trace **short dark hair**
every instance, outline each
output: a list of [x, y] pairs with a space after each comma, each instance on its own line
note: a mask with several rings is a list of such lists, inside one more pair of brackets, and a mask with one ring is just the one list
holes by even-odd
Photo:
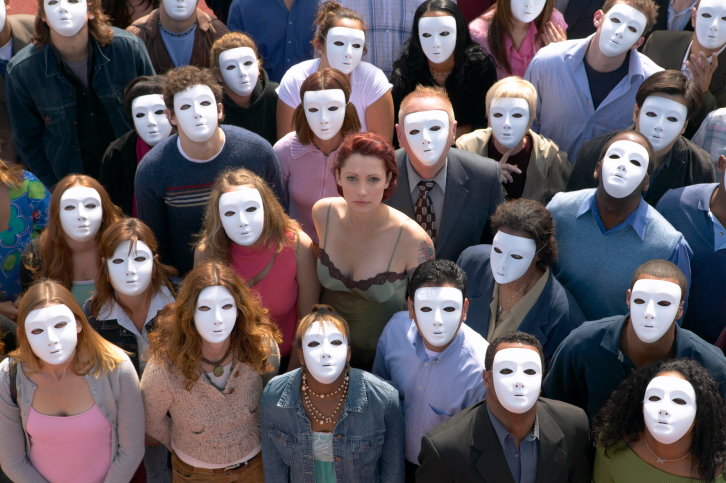
[[635, 271], [631, 281], [631, 290], [642, 275], [649, 275], [661, 279], [676, 279], [681, 289], [681, 301], [685, 301], [687, 286], [687, 281], [685, 276], [678, 266], [667, 260], [661, 259], [653, 259], [639, 266]]
[[[361, 132], [347, 135], [343, 140], [339, 147], [333, 162], [332, 171], [335, 178], [344, 165], [348, 157], [355, 153], [365, 156], [373, 156], [379, 158], [384, 164], [386, 175], [391, 174], [391, 179], [388, 187], [384, 190], [382, 201], [384, 202], [390, 198], [396, 189], [398, 174], [398, 167], [395, 152], [390, 142], [384, 138], [372, 132]], [[342, 198], [343, 194], [342, 186], [336, 183], [338, 193]]]
[[166, 72], [167, 80], [165, 84], [163, 93], [165, 105], [170, 111], [174, 112], [174, 95], [194, 85], [204, 85], [210, 88], [215, 98], [217, 104], [222, 103], [223, 94], [223, 90], [221, 85], [215, 75], [208, 69], [201, 69], [195, 66], [188, 65]]
[[647, 170], [648, 176], [652, 175], [655, 169], [655, 158], [656, 160], [655, 150], [652, 144], [646, 135], [634, 130], [623, 130], [615, 133], [611, 139], [606, 144], [600, 152], [598, 163], [602, 162], [610, 146], [621, 139], [618, 139], [619, 136], [626, 133], [633, 134], [639, 137], [645, 141], [647, 147], [646, 148], [649, 158]]
[[155, 76], [140, 76], [130, 81], [124, 89], [124, 110], [133, 126], [132, 104], [134, 99], [144, 96], [156, 94], [163, 95], [164, 88], [167, 80], [166, 76], [161, 75]]
[[647, 98], [653, 95], [662, 94], [685, 97], [684, 98], [687, 109], [687, 118], [689, 121], [699, 108], [701, 104], [703, 95], [695, 82], [689, 80], [682, 72], [674, 70], [665, 70], [653, 74], [642, 83], [636, 94], [636, 103], [639, 110], [642, 108], [643, 104]]
[[511, 331], [498, 336], [491, 341], [487, 349], [485, 357], [485, 371], [492, 371], [493, 361], [499, 345], [506, 343], [514, 343], [533, 347], [536, 349], [540, 356], [542, 368], [544, 371], [545, 365], [543, 350], [541, 343], [532, 335], [528, 333], [517, 331]]
[[632, 7], [644, 14], [647, 20], [646, 27], [640, 37], [644, 37], [652, 28], [656, 22], [659, 8], [653, 0], [606, 0], [601, 10], [606, 14], [609, 10], [617, 4], [622, 3]]
[[554, 221], [550, 212], [540, 202], [522, 198], [508, 201], [500, 205], [492, 216], [491, 221], [492, 230], [495, 234], [502, 227], [514, 230], [526, 232], [535, 242], [540, 257], [537, 263], [538, 267], [543, 270], [552, 266], [556, 263], [558, 253], [554, 227]]
[[408, 296], [412, 301], [415, 296], [416, 290], [422, 287], [440, 287], [445, 285], [449, 285], [453, 286], [461, 291], [464, 297], [466, 297], [467, 280], [465, 272], [451, 260], [440, 259], [438, 260], [429, 260], [419, 265], [414, 271], [409, 282], [408, 289]]

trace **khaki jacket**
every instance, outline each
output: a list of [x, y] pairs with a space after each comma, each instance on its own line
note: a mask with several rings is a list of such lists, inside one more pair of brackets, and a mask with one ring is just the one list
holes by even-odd
[[[168, 52], [159, 28], [159, 10], [157, 9], [137, 20], [125, 30], [142, 39], [148, 51], [153, 67], [158, 75], [163, 74], [175, 67]], [[195, 32], [194, 44], [189, 65], [193, 65], [200, 68], [209, 68], [211, 64], [210, 51], [214, 42], [229, 32], [223, 23], [197, 8], [196, 12], [197, 20], [197, 28]]]
[[[564, 191], [573, 166], [568, 162], [567, 153], [559, 150], [558, 146], [552, 141], [532, 131], [527, 130], [533, 141], [532, 153], [526, 174], [526, 180], [522, 198], [532, 199], [546, 205], [556, 193]], [[491, 128], [477, 130], [462, 136], [456, 142], [457, 148], [472, 152], [481, 156], [488, 157], [488, 143], [492, 134]]]

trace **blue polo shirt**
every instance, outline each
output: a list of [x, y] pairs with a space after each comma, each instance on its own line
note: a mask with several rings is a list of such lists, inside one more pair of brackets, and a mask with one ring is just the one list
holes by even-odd
[[[628, 316], [615, 316], [588, 322], [571, 332], [556, 351], [550, 364], [549, 371], [543, 382], [543, 396], [573, 404], [585, 410], [591, 422], [599, 410], [604, 406], [611, 394], [636, 368], [620, 348], [620, 338]], [[705, 367], [718, 384], [721, 393], [726, 399], [726, 358], [720, 350], [702, 339], [692, 332], [676, 325], [673, 352], [676, 358], [692, 358]]]

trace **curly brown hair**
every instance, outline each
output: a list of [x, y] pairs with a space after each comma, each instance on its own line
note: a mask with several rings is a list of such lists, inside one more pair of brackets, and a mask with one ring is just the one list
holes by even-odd
[[[108, 46], [112, 41], [114, 36], [109, 17], [103, 12], [102, 0], [87, 0], [87, 12], [94, 17], [88, 19], [87, 26], [89, 35], [93, 37], [101, 46]], [[35, 29], [35, 33], [33, 37], [33, 42], [39, 50], [40, 47], [51, 42], [51, 29], [45, 19], [44, 0], [37, 0], [38, 9], [34, 24]]]
[[220, 286], [227, 288], [234, 298], [238, 309], [238, 316], [230, 337], [234, 355], [240, 362], [249, 364], [260, 373], [271, 371], [271, 366], [266, 359], [272, 354], [272, 342], [280, 343], [282, 339], [279, 329], [269, 320], [268, 311], [262, 307], [244, 283], [226, 263], [216, 260], [208, 260], [195, 267], [186, 277], [177, 296], [176, 302], [166, 307], [159, 317], [156, 330], [149, 335], [151, 358], [156, 361], [165, 363], [168, 369], [181, 374], [185, 378], [184, 388], [189, 391], [201, 375], [201, 349], [202, 341], [193, 319], [199, 294], [207, 287]]
[[210, 88], [215, 98], [217, 104], [221, 104], [223, 97], [223, 89], [220, 83], [214, 74], [208, 69], [201, 69], [195, 66], [188, 65], [171, 70], [166, 73], [167, 79], [163, 91], [164, 103], [169, 110], [174, 114], [174, 95], [194, 85], [204, 85]]
[[527, 233], [535, 242], [539, 257], [536, 265], [543, 270], [553, 266], [557, 260], [558, 251], [555, 236], [555, 224], [551, 213], [539, 202], [532, 200], [520, 198], [515, 200], [507, 201], [499, 206], [491, 218], [492, 230], [494, 234], [502, 227]]

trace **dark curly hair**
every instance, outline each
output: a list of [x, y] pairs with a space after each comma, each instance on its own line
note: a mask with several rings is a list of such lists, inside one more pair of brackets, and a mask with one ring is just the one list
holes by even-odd
[[539, 257], [536, 265], [543, 270], [553, 266], [557, 261], [558, 251], [555, 236], [554, 221], [550, 212], [539, 202], [532, 200], [520, 198], [515, 200], [508, 201], [500, 205], [492, 216], [491, 221], [492, 230], [495, 234], [502, 227], [527, 233], [535, 242]]
[[726, 409], [717, 384], [706, 369], [693, 359], [681, 358], [657, 362], [637, 370], [621, 384], [595, 418], [593, 426], [593, 439], [598, 446], [604, 447], [606, 456], [626, 448], [619, 445], [621, 439], [628, 447], [631, 442], [639, 440], [640, 436], [644, 431], [645, 425], [642, 409], [645, 392], [650, 381], [659, 374], [670, 372], [678, 372], [693, 386], [696, 396], [697, 409], [693, 429], [693, 442], [691, 447], [692, 461], [692, 472], [699, 475], [708, 483], [713, 482], [717, 476], [715, 471], [726, 462]]

